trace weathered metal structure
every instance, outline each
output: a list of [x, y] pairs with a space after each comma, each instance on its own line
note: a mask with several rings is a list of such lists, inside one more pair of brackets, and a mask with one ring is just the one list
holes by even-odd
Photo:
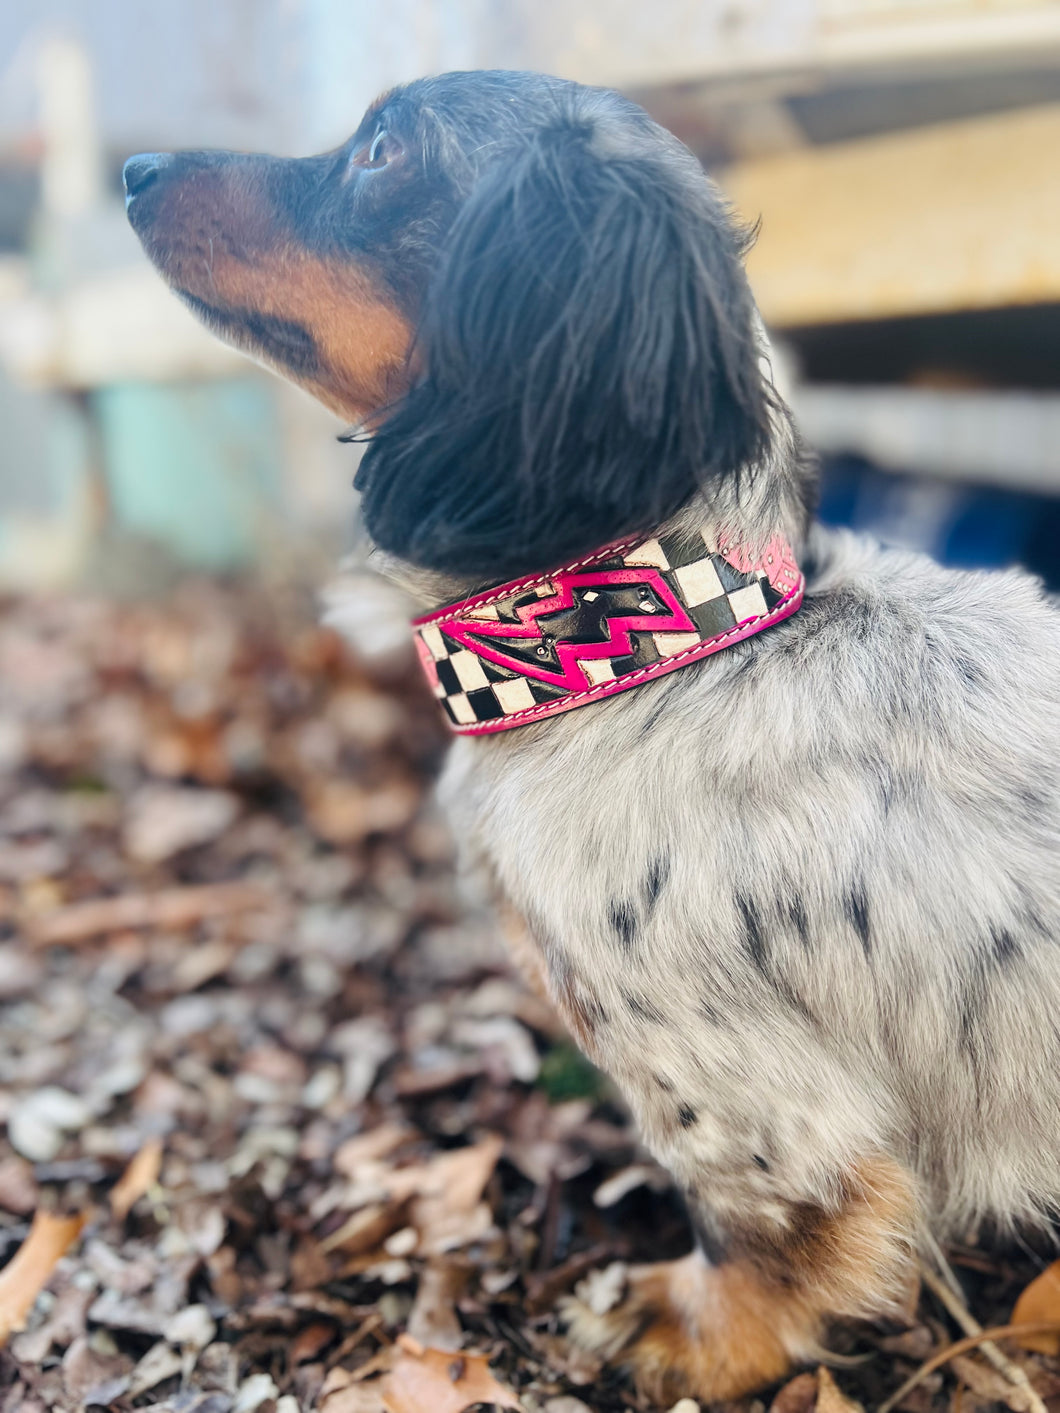
[[624, 0], [271, 0], [12, 0], [0, 10], [0, 246], [0, 572], [0, 582], [57, 582], [90, 570], [102, 542], [112, 564], [124, 539], [160, 547], [172, 559], [224, 566], [255, 557], [300, 524], [316, 538], [340, 524], [348, 497], [349, 453], [333, 447], [331, 419], [275, 380], [259, 374], [201, 332], [145, 266], [122, 217], [116, 179], [119, 159], [133, 149], [203, 144], [305, 152], [339, 141], [376, 91], [425, 71], [476, 66], [533, 67], [628, 90], [700, 153], [748, 221], [761, 221], [750, 272], [805, 427], [822, 448], [934, 474], [1055, 492], [1060, 488], [1060, 185], [1053, 174], [1060, 137], [1060, 4], [1055, 0], [662, 0], [650, 7]]

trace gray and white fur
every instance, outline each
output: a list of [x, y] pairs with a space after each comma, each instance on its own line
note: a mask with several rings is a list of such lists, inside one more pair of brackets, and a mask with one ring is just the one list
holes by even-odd
[[[809, 573], [804, 606], [789, 622], [668, 677], [541, 724], [452, 743], [439, 791], [469, 863], [485, 865], [535, 936], [552, 994], [573, 986], [593, 1023], [592, 1059], [619, 1084], [651, 1149], [693, 1197], [705, 1220], [724, 1229], [732, 1214], [781, 1221], [791, 1204], [835, 1202], [835, 1176], [866, 1151], [891, 1154], [914, 1174], [921, 1215], [937, 1236], [960, 1234], [987, 1218], [1001, 1225], [1048, 1222], [1060, 1198], [1060, 618], [1037, 581], [1022, 572], [960, 572], [841, 531], [813, 527], [803, 544], [790, 514], [770, 526], [749, 507], [760, 540], [776, 529], [790, 536]], [[431, 578], [432, 601], [466, 589]], [[694, 505], [671, 525], [700, 524], [706, 507]]]

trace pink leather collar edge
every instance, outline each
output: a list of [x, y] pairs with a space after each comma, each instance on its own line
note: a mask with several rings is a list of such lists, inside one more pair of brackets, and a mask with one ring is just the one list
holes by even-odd
[[[738, 545], [725, 544], [712, 550], [710, 534], [703, 532], [698, 561], [673, 565], [662, 547], [673, 540], [636, 536], [611, 544], [549, 573], [529, 575], [444, 606], [411, 622], [422, 667], [454, 733], [473, 735], [489, 734], [542, 720], [630, 689], [710, 656], [790, 617], [801, 605], [805, 583], [788, 544], [776, 538], [757, 556]], [[572, 674], [559, 664], [553, 670], [524, 661], [520, 676], [510, 670], [514, 661], [503, 653], [505, 639], [518, 633], [523, 652], [538, 609], [572, 606], [572, 580], [613, 588], [628, 587], [632, 578], [651, 582], [665, 597], [655, 596], [655, 607], [670, 611], [650, 622], [628, 610], [607, 621], [608, 636], [583, 651], [586, 659], [604, 657], [608, 664], [621, 660], [621, 655], [607, 659], [606, 648], [631, 645], [630, 624], [657, 643], [668, 634], [648, 634], [650, 628], [700, 631], [689, 619], [682, 570], [694, 571], [708, 562], [723, 569], [727, 566], [745, 579], [744, 590], [767, 585], [773, 600], [767, 611], [740, 618], [718, 632], [700, 632], [700, 641], [687, 646], [689, 632], [669, 635], [683, 640], [681, 648], [604, 681], [588, 681], [583, 670], [594, 666], [590, 661], [578, 661]], [[503, 710], [487, 719], [457, 719], [454, 709], [463, 716], [476, 710], [467, 703], [485, 698], [491, 711], [498, 712], [496, 692], [487, 692], [482, 666], [495, 669], [500, 663], [521, 688], [504, 681], [490, 683], [510, 704], [512, 696], [529, 692], [535, 682], [553, 683], [553, 698]], [[471, 676], [476, 690], [453, 691], [465, 684], [455, 681], [451, 665], [459, 659], [462, 679]], [[497, 624], [498, 606], [507, 607], [508, 627]], [[592, 574], [585, 572], [617, 558], [621, 563]], [[662, 565], [674, 592], [668, 594], [657, 568]], [[559, 649], [569, 655], [576, 650], [560, 640]], [[449, 691], [440, 679], [440, 671], [449, 679]], [[644, 569], [643, 575], [631, 575], [630, 568]]]

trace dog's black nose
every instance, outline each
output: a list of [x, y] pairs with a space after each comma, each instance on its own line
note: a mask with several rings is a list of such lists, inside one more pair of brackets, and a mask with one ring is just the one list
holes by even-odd
[[122, 175], [126, 198], [126, 205], [155, 181], [161, 171], [165, 169], [172, 161], [172, 155], [165, 153], [145, 153], [133, 156], [124, 163]]

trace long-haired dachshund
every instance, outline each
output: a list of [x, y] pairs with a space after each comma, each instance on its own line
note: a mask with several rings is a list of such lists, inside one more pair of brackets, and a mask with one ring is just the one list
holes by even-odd
[[413, 629], [428, 679], [456, 734], [441, 788], [467, 857], [488, 869], [504, 912], [522, 919], [522, 955], [592, 1059], [617, 1081], [652, 1148], [686, 1192], [699, 1244], [683, 1261], [628, 1269], [622, 1300], [569, 1303], [572, 1336], [628, 1364], [649, 1394], [725, 1398], [770, 1382], [819, 1349], [830, 1320], [894, 1312], [907, 1299], [919, 1241], [980, 1222], [1045, 1224], [1060, 1202], [1059, 616], [1028, 576], [959, 572], [810, 524], [815, 474], [771, 380], [763, 334], [741, 264], [743, 236], [691, 153], [624, 97], [533, 74], [472, 72], [418, 81], [377, 101], [344, 147], [300, 161], [215, 152], [136, 156], [125, 167], [130, 220], [164, 278], [208, 325], [373, 433], [355, 482], [380, 565], [417, 593], [426, 610]]

